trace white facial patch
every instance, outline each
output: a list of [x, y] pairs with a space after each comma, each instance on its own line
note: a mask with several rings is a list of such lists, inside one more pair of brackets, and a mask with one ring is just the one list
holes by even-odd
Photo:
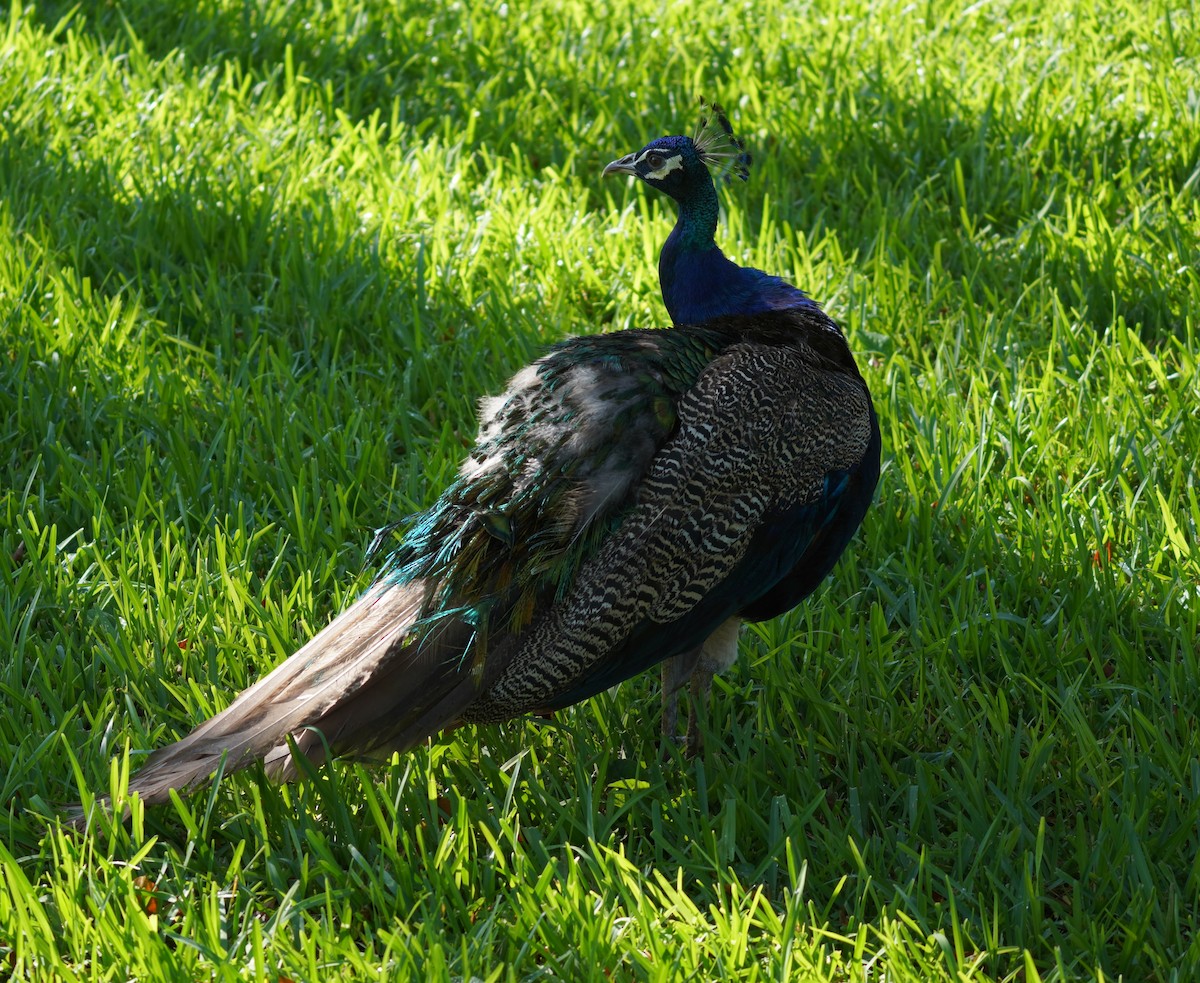
[[[648, 172], [644, 175], [644, 179], [655, 180], [660, 180], [673, 171], [684, 168], [682, 156], [678, 153], [666, 158], [664, 164], [656, 170]], [[656, 154], [662, 155], [661, 151], [656, 150], [650, 151], [645, 155]]]

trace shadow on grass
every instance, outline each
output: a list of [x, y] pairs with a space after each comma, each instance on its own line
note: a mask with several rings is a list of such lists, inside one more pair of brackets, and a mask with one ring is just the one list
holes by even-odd
[[[1120, 319], [1141, 327], [1144, 338], [1184, 333], [1186, 312], [1200, 291], [1196, 276], [1184, 264], [1189, 236], [1172, 213], [1171, 189], [1183, 187], [1196, 167], [1195, 156], [1167, 147], [1141, 123], [1116, 115], [1079, 121], [1037, 111], [1040, 92], [1030, 97], [1021, 115], [1010, 105], [969, 106], [946, 84], [933, 77], [909, 89], [869, 71], [859, 78], [854, 114], [827, 113], [813, 120], [797, 101], [794, 118], [771, 122], [772, 137], [757, 152], [775, 183], [774, 195], [804, 228], [828, 227], [864, 257], [877, 250], [918, 271], [941, 265], [983, 309], [1015, 304], [1033, 281], [1044, 281], [1066, 308], [1101, 332]], [[537, 79], [540, 86], [554, 85], [528, 48], [506, 47], [504, 63], [473, 35], [467, 9], [445, 9], [416, 20], [393, 17], [381, 6], [368, 23], [321, 20], [300, 7], [132, 2], [119, 8], [84, 9], [85, 27], [108, 49], [162, 59], [181, 51], [194, 70], [231, 62], [254, 81], [277, 77], [286, 65], [330, 94], [325, 112], [344, 112], [357, 121], [379, 113], [426, 133], [433, 124], [495, 147], [523, 146], [536, 170], [542, 159], [561, 159], [575, 151], [571, 122], [560, 114], [488, 106], [488, 91], [498, 73], [509, 80]], [[617, 113], [606, 151], [639, 145], [646, 137], [644, 117]], [[786, 187], [768, 159], [784, 153], [810, 158], [801, 187]], [[1126, 190], [1151, 189], [1151, 205], [1132, 223]], [[73, 8], [60, 3], [38, 8], [48, 29]], [[754, 228], [759, 207], [748, 201], [749, 228]], [[481, 109], [490, 115], [477, 129], [473, 119]], [[594, 205], [603, 193], [597, 185], [588, 192]], [[1091, 190], [1097, 181], [1106, 186], [1100, 198]], [[578, 101], [559, 92], [550, 101]]]
[[[403, 16], [387, 2], [351, 14], [334, 6], [321, 10], [299, 4], [243, 4], [230, 9], [213, 2], [197, 4], [134, 0], [114, 6], [49, 3], [38, 7], [36, 14], [48, 30], [58, 25], [92, 35], [107, 51], [161, 61], [181, 54], [192, 73], [222, 66], [257, 84], [270, 79], [290, 87], [303, 88], [329, 118], [342, 113], [357, 123], [378, 114], [383, 125], [401, 124], [424, 136], [431, 132], [472, 145], [477, 123], [482, 119], [493, 147], [524, 150], [528, 167], [535, 171], [551, 161], [560, 162], [572, 142], [571, 108], [582, 102], [570, 79], [547, 73], [542, 49], [511, 44], [498, 53], [493, 39], [479, 37], [470, 5], [432, 5], [419, 17]], [[498, 104], [488, 94], [501, 87], [521, 97]], [[558, 25], [548, 24], [545, 30], [554, 34]]]

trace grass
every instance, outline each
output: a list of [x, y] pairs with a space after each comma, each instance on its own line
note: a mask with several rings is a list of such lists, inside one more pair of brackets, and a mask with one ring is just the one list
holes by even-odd
[[[348, 0], [265, 5], [121, 1], [11, 5], [0, 24], [0, 631], [9, 642], [1, 664], [0, 975], [15, 979], [439, 979], [1190, 980], [1200, 974], [1200, 651], [1200, 490], [1196, 481], [1200, 209], [1200, 32], [1190, 5], [862, 0], [698, 6], [574, 0], [517, 7]], [[789, 275], [844, 323], [882, 417], [886, 463], [877, 500], [852, 551], [810, 604], [745, 633], [741, 661], [717, 684], [704, 758], [657, 761], [655, 682], [638, 679], [542, 724], [468, 729], [374, 771], [338, 764], [291, 788], [242, 774], [206, 793], [72, 836], [55, 821], [63, 802], [120, 789], [144, 752], [181, 734], [304, 641], [368, 583], [371, 531], [433, 501], [472, 438], [474, 404], [547, 343], [568, 334], [664, 323], [654, 263], [671, 217], [666, 203], [598, 171], [651, 136], [692, 128], [700, 93], [724, 101], [757, 158], [749, 185], [728, 189], [721, 241], [734, 258]]]

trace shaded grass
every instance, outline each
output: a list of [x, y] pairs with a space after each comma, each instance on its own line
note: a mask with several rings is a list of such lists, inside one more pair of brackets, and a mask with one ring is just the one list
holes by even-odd
[[[12, 6], [0, 41], [0, 422], [0, 632], [12, 641], [0, 674], [4, 815], [0, 939], [13, 978], [446, 978], [1191, 979], [1200, 963], [1196, 711], [1200, 500], [1195, 481], [1198, 120], [1194, 11], [1117, 2], [1098, 12], [1055, 3], [662, 6], [536, 3], [522, 14], [450, 4], [435, 12], [357, 0], [315, 6], [131, 3]], [[653, 263], [671, 215], [665, 202], [597, 176], [603, 164], [664, 132], [690, 129], [699, 92], [724, 100], [757, 156], [749, 186], [728, 189], [722, 241], [731, 256], [793, 277], [845, 323], [880, 410], [886, 458], [879, 496], [853, 551], [810, 605], [745, 633], [742, 660], [717, 686], [704, 759], [657, 761], [654, 682], [639, 679], [542, 724], [469, 729], [375, 771], [334, 765], [293, 789], [241, 775], [198, 797], [72, 837], [40, 819], [79, 795], [120, 790], [142, 753], [183, 732], [310, 637], [371, 578], [362, 561], [373, 530], [430, 502], [473, 435], [474, 400], [563, 334], [663, 323]]]

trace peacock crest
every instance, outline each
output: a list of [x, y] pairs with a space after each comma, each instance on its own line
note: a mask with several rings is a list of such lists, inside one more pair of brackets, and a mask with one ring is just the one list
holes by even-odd
[[701, 96], [701, 114], [692, 142], [701, 159], [710, 169], [714, 177], [729, 182], [735, 177], [744, 181], [748, 179], [752, 157], [746, 150], [741, 140], [734, 136], [731, 123], [720, 105], [708, 102]]

